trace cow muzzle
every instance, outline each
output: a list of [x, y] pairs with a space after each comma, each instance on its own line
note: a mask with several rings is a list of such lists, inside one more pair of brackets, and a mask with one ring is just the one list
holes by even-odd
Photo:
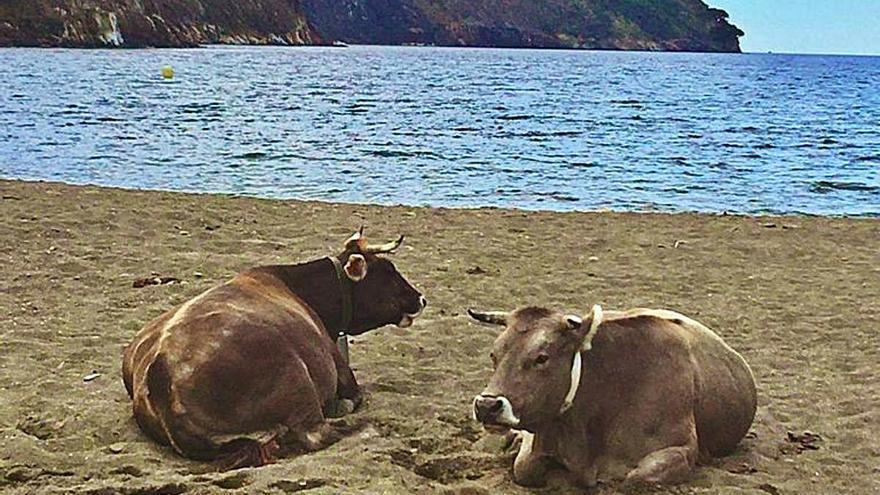
[[491, 431], [505, 431], [512, 428], [516, 428], [520, 422], [519, 418], [514, 414], [512, 406], [509, 400], [503, 396], [498, 396], [482, 394], [475, 397], [473, 404], [473, 408], [474, 418]]
[[401, 319], [397, 326], [401, 328], [405, 328], [410, 327], [415, 319], [422, 313], [424, 309], [427, 305], [427, 301], [424, 296], [420, 296], [419, 303], [420, 307], [418, 311], [414, 313], [405, 313]]

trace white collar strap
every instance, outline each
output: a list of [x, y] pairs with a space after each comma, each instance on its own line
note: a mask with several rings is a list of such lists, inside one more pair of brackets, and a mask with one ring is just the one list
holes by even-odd
[[581, 353], [588, 351], [592, 348], [592, 341], [602, 322], [603, 314], [601, 306], [595, 304], [592, 309], [592, 318], [590, 328], [581, 345], [574, 355], [571, 372], [571, 379], [570, 386], [560, 410], [560, 414], [567, 412], [571, 407], [578, 391], [581, 379], [582, 369], [582, 360]]

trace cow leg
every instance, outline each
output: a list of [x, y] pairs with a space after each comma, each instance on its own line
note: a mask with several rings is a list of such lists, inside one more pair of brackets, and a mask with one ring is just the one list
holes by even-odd
[[285, 440], [287, 442], [288, 452], [299, 453], [305, 453], [312, 452], [323, 449], [356, 432], [363, 428], [365, 423], [361, 422], [349, 423], [344, 420], [330, 422], [324, 421], [311, 427], [310, 429], [293, 431], [288, 434]]
[[639, 463], [637, 467], [628, 473], [625, 483], [629, 485], [650, 484], [674, 484], [683, 482], [687, 480], [694, 466], [698, 454], [695, 441], [692, 445], [669, 447], [651, 453], [644, 457]]
[[319, 450], [333, 443], [339, 439], [331, 425], [325, 422], [321, 423], [306, 431], [298, 431], [294, 433], [293, 437], [298, 448], [305, 452], [311, 452]]
[[674, 484], [686, 481], [694, 468], [699, 453], [695, 419], [691, 413], [678, 424], [667, 429], [661, 434], [661, 438], [668, 438], [671, 446], [654, 451], [643, 457], [637, 466], [628, 473], [625, 481], [625, 485], [658, 484]]
[[225, 471], [249, 467], [259, 467], [274, 462], [276, 453], [280, 452], [280, 447], [277, 442], [273, 439], [263, 442], [250, 439], [240, 439], [223, 446], [223, 452], [213, 461], [218, 471]]
[[567, 441], [563, 441], [559, 448], [563, 450], [560, 453], [560, 463], [565, 467], [566, 473], [571, 482], [578, 486], [592, 489], [597, 486], [600, 463], [590, 443]]
[[531, 487], [536, 487], [543, 486], [546, 482], [545, 477], [549, 468], [549, 460], [546, 455], [541, 449], [541, 443], [534, 434], [526, 431], [521, 431], [520, 433], [522, 440], [519, 451], [515, 459], [513, 468], [514, 480], [519, 485]]
[[351, 413], [359, 407], [363, 400], [363, 394], [349, 365], [344, 360], [338, 350], [334, 348], [334, 358], [337, 374], [337, 388], [336, 397], [333, 404], [330, 405], [324, 413], [329, 417], [340, 417]]
[[[292, 453], [305, 453], [322, 449], [356, 430], [358, 426], [347, 425], [344, 420], [329, 423], [326, 419], [325, 411], [322, 407], [318, 393], [314, 388], [308, 388], [304, 387], [295, 394], [297, 401], [290, 409], [293, 413], [286, 422], [287, 432], [279, 441], [285, 454]], [[331, 403], [337, 401], [332, 399]]]
[[587, 466], [576, 471], [571, 472], [575, 483], [580, 486], [588, 488], [593, 488], [597, 486], [598, 482], [598, 469], [599, 465], [594, 462]]

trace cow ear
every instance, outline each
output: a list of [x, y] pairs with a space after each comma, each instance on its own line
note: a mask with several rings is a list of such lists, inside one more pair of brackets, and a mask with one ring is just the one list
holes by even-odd
[[352, 281], [357, 282], [363, 280], [367, 272], [367, 262], [363, 255], [357, 254], [353, 254], [349, 256], [347, 263], [344, 265], [344, 270], [346, 274]]
[[566, 324], [570, 330], [577, 330], [582, 326], [583, 322], [582, 318], [580, 316], [573, 314], [568, 314], [564, 316], [564, 318]]

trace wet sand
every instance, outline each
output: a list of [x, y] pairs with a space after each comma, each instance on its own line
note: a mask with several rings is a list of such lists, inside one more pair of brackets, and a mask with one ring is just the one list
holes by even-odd
[[[512, 455], [503, 451], [499, 437], [486, 433], [469, 418], [469, 401], [490, 376], [488, 351], [496, 330], [468, 322], [462, 311], [469, 305], [500, 310], [534, 302], [586, 313], [594, 302], [609, 308], [668, 307], [699, 319], [719, 333], [750, 362], [758, 381], [760, 408], [753, 431], [735, 454], [700, 468], [689, 483], [659, 493], [880, 493], [880, 220], [809, 217], [749, 217], [690, 214], [558, 213], [490, 209], [462, 210], [332, 204], [0, 181], [0, 261], [3, 267], [0, 279], [0, 491], [7, 493], [157, 494], [162, 493], [372, 493], [411, 494], [582, 493], [561, 482], [536, 492], [514, 486], [510, 474]], [[367, 424], [361, 432], [315, 454], [282, 460], [262, 468], [215, 474], [204, 464], [186, 461], [149, 441], [135, 426], [120, 375], [121, 351], [142, 325], [161, 312], [253, 265], [303, 261], [336, 252], [343, 240], [362, 223], [375, 241], [407, 233], [407, 242], [394, 259], [399, 269], [427, 295], [431, 305], [411, 329], [383, 328], [353, 341], [350, 356], [368, 396], [363, 407], [350, 418]], [[133, 280], [154, 274], [182, 279], [178, 284], [132, 288]], [[808, 450], [786, 437], [807, 431], [822, 437]], [[605, 484], [599, 493], [616, 493], [615, 484]]]

